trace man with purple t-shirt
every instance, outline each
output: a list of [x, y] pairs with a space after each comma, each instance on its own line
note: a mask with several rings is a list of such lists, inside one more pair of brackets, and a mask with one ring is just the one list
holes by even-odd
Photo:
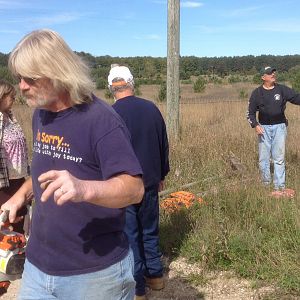
[[0, 210], [10, 210], [9, 218], [12, 222], [16, 220], [16, 212], [34, 196], [35, 200], [31, 232], [26, 251], [26, 258], [19, 299], [98, 299], [134, 299], [134, 287], [132, 255], [124, 230], [126, 206], [140, 202], [143, 195], [142, 170], [131, 146], [127, 128], [116, 113], [106, 104], [91, 94], [92, 82], [88, 74], [88, 68], [56, 32], [49, 30], [37, 30], [27, 35], [21, 40], [10, 54], [9, 63], [10, 70], [19, 80], [19, 87], [28, 104], [35, 109], [32, 122], [33, 130], [33, 146], [32, 175], [9, 201], [2, 206]]

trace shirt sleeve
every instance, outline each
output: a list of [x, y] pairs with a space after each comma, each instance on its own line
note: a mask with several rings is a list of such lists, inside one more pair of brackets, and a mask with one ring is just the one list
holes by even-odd
[[248, 105], [247, 118], [248, 121], [252, 128], [256, 127], [259, 123], [257, 121], [256, 116], [257, 108], [256, 95], [256, 91], [257, 90], [253, 91], [250, 97]]
[[128, 174], [134, 176], [143, 174], [140, 164], [134, 152], [130, 142], [128, 134], [125, 133], [125, 129], [120, 126], [114, 129], [99, 140], [97, 144], [97, 152], [103, 178], [105, 180], [122, 173]]
[[285, 100], [297, 105], [300, 105], [300, 94], [298, 93], [296, 93], [296, 91], [286, 86], [282, 85], [281, 87], [283, 90], [283, 94], [284, 100]]
[[163, 124], [162, 143], [162, 157], [161, 164], [162, 162], [161, 168], [162, 172], [161, 176], [161, 180], [164, 180], [166, 175], [168, 174], [170, 170], [169, 163], [169, 146], [167, 133], [166, 128], [164, 121], [163, 120]]

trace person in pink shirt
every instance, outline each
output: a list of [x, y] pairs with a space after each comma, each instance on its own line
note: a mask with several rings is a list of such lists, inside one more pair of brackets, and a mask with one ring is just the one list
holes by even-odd
[[[25, 181], [25, 179], [29, 174], [28, 153], [25, 136], [21, 127], [14, 116], [11, 109], [16, 96], [16, 91], [13, 85], [0, 79], [0, 206], [8, 200], [20, 187]], [[13, 224], [14, 231], [23, 233], [23, 219], [20, 222]]]

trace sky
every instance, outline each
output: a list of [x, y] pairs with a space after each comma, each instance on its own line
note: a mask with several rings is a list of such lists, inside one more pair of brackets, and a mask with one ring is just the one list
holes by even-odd
[[[74, 51], [83, 51], [96, 56], [131, 57], [140, 56], [167, 57], [167, 8], [168, 0], [19, 0], [0, 0], [0, 52], [9, 53], [23, 36], [36, 29], [47, 28], [57, 31], [65, 40]], [[287, 55], [300, 54], [300, 0], [250, 0], [206, 0], [192, 1], [180, 0], [180, 56], [215, 57], [271, 54], [269, 55]]]

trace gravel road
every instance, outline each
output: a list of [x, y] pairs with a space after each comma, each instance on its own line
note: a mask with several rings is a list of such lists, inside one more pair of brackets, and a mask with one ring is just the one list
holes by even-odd
[[[187, 277], [191, 275], [201, 276], [201, 268], [194, 264], [189, 264], [182, 257], [176, 260], [166, 264], [168, 265], [168, 270], [166, 274], [166, 287], [161, 291], [153, 291], [149, 290], [147, 293], [148, 300], [231, 300], [257, 300], [262, 299], [263, 296], [273, 293], [275, 289], [272, 287], [261, 287], [257, 289], [253, 289], [250, 281], [238, 278], [229, 272], [220, 272], [211, 274], [209, 279], [205, 285], [198, 286], [194, 285], [187, 281]], [[1, 300], [15, 300], [20, 284], [20, 280], [12, 281], [7, 293], [1, 296]], [[295, 300], [300, 299], [300, 297], [292, 297], [284, 299]]]

